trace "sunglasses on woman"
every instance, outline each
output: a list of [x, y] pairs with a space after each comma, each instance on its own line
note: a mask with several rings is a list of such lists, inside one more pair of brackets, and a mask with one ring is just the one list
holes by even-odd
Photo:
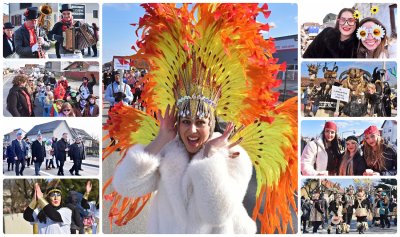
[[49, 197], [61, 197], [61, 193], [57, 192], [53, 192], [49, 194]]

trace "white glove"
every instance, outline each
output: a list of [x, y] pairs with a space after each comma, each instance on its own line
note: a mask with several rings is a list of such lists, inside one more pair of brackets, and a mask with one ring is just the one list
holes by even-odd
[[34, 52], [38, 51], [38, 47], [39, 47], [37, 43], [35, 44], [31, 47], [32, 51], [33, 52]]

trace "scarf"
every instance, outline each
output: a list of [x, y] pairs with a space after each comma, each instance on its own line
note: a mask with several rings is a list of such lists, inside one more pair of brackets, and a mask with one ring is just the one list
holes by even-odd
[[28, 109], [29, 115], [33, 115], [32, 114], [31, 98], [30, 95], [26, 92], [24, 88], [22, 88], [21, 91], [25, 98], [28, 106]]
[[30, 47], [32, 47], [35, 43], [36, 45], [37, 39], [34, 28], [32, 27], [28, 27], [27, 22], [25, 22], [24, 25], [26, 29], [27, 29], [29, 33]]
[[67, 29], [71, 27], [72, 25], [73, 19], [72, 15], [70, 19], [71, 20], [67, 20], [63, 18], [61, 21], [62, 23], [62, 31], [65, 32], [66, 30]]

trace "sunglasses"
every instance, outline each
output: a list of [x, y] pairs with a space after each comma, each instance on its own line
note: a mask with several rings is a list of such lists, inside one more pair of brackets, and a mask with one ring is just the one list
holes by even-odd
[[356, 21], [354, 18], [345, 18], [341, 17], [340, 19], [339, 17], [339, 21], [338, 19], [340, 25], [345, 25], [346, 21], [348, 25], [351, 26], [355, 25]]
[[370, 33], [374, 39], [379, 40], [380, 38], [384, 38], [385, 34], [385, 31], [382, 26], [376, 24], [371, 27], [372, 28], [367, 28], [362, 26], [358, 28], [357, 33], [357, 38], [364, 41], [364, 39], [365, 41]]
[[49, 194], [49, 197], [61, 197], [61, 193], [57, 192], [53, 192]]

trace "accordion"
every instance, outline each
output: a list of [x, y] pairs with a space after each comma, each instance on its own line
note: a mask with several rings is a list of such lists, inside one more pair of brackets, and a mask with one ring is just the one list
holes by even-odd
[[68, 50], [69, 51], [81, 50], [82, 49], [87, 48], [93, 45], [97, 42], [94, 31], [93, 30], [86, 22], [79, 27], [75, 27], [69, 28], [63, 32], [63, 38], [64, 36], [63, 45], [64, 49]]

